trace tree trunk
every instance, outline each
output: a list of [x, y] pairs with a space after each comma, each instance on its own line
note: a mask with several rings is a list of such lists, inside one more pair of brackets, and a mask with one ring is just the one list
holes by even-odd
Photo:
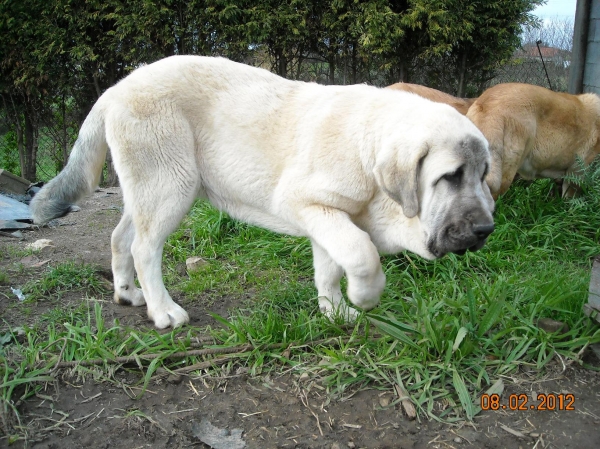
[[279, 59], [278, 62], [278, 74], [282, 77], [287, 77], [287, 61], [286, 57], [282, 54], [280, 53]]
[[25, 160], [25, 156], [24, 133], [22, 128], [20, 120], [18, 116], [14, 122], [16, 131], [17, 141], [17, 147], [19, 155], [19, 163], [20, 171], [19, 175], [24, 178]]
[[465, 97], [465, 89], [466, 67], [466, 62], [467, 56], [466, 52], [463, 52], [461, 57], [458, 80], [458, 84], [456, 96], [459, 97]]
[[346, 51], [343, 56], [343, 68], [342, 83], [343, 85], [347, 85], [347, 81], [348, 61], [348, 55]]
[[399, 75], [398, 79], [393, 82], [408, 82], [409, 80], [408, 71], [406, 67], [406, 64], [403, 60], [399, 65]]
[[66, 165], [68, 159], [69, 151], [69, 139], [67, 127], [66, 99], [63, 93], [61, 109], [63, 125], [62, 130], [62, 159], [61, 163], [60, 170]]
[[37, 121], [35, 117], [35, 113], [28, 110], [25, 114], [25, 124], [24, 135], [25, 139], [24, 152], [24, 165], [22, 168], [22, 177], [31, 181], [36, 181], [36, 175], [37, 155], [38, 143], [37, 138], [38, 134]]
[[96, 71], [93, 75], [93, 82], [96, 94], [97, 99], [98, 98], [100, 97], [102, 93], [99, 82], [97, 73]]
[[357, 45], [353, 44], [352, 47], [352, 75], [351, 84], [356, 84], [357, 82], [357, 74], [358, 66], [357, 68], [358, 63], [357, 59]]
[[301, 70], [304, 58], [303, 58], [301, 54], [297, 59], [297, 63], [296, 74], [294, 79], [296, 80], [300, 80], [301, 74], [302, 73]]
[[[107, 153], [105, 162], [106, 164], [106, 178], [103, 171], [100, 178], [100, 184], [109, 187], [115, 187], [119, 186], [119, 182], [118, 178], [112, 159], [110, 148]], [[102, 94], [97, 75], [97, 72], [93, 76], [94, 84], [98, 98], [99, 98]], [[115, 74], [114, 70], [109, 72], [111, 76], [109, 76], [109, 81], [111, 85], [114, 84], [114, 78]]]
[[330, 53], [328, 58], [329, 70], [329, 84], [334, 86], [335, 82], [335, 54], [331, 53]]

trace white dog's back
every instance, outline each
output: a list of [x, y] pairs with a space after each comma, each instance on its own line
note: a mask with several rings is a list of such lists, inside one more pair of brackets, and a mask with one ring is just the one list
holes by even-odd
[[[430, 102], [415, 101], [414, 96], [364, 85], [334, 87], [286, 80], [265, 70], [238, 64], [221, 58], [184, 56], [168, 58], [139, 69], [107, 92], [99, 103], [105, 105], [109, 144], [123, 185], [129, 184], [127, 163], [122, 160], [138, 157], [147, 164], [149, 148], [160, 152], [183, 170], [198, 170], [192, 185], [182, 185], [180, 190], [195, 191], [235, 217], [276, 231], [297, 235], [305, 235], [304, 231], [294, 226], [295, 217], [287, 217], [281, 196], [287, 193], [292, 182], [305, 195], [313, 190], [307, 201], [334, 203], [345, 202], [344, 209], [357, 214], [374, 193], [375, 183], [364, 174], [373, 163], [372, 147], [382, 145], [384, 136], [400, 132], [421, 138], [422, 129], [432, 120]], [[169, 134], [176, 134], [181, 141], [178, 145], [168, 141], [168, 149], [142, 142], [162, 128]], [[379, 119], [383, 115], [404, 117], [403, 122], [393, 123]], [[190, 144], [194, 148], [196, 160], [185, 162]], [[132, 174], [131, 184], [139, 190], [138, 177]], [[439, 128], [457, 126], [457, 123], [441, 123]], [[342, 183], [348, 191], [339, 192]]]

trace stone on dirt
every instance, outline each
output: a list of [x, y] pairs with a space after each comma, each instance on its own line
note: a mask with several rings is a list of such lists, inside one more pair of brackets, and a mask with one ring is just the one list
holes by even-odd
[[200, 257], [194, 256], [196, 257], [191, 257], [186, 260], [186, 265], [188, 272], [193, 272], [197, 270], [208, 263], [207, 261]]
[[29, 249], [31, 249], [35, 251], [40, 251], [44, 249], [44, 248], [53, 247], [54, 245], [52, 240], [46, 239], [39, 239], [25, 246]]
[[213, 426], [208, 420], [203, 419], [200, 423], [195, 422], [192, 426], [193, 435], [201, 441], [214, 449], [242, 449], [246, 447], [246, 443], [242, 438], [243, 429], [232, 429], [231, 431]]
[[537, 323], [537, 327], [549, 333], [553, 333], [557, 332], [564, 333], [568, 332], [569, 328], [567, 324], [560, 321], [555, 320], [548, 318], [540, 318]]

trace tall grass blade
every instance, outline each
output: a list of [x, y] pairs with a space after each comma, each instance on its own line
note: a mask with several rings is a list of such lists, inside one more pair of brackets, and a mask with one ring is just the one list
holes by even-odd
[[458, 348], [464, 339], [468, 332], [468, 331], [465, 327], [461, 327], [458, 331], [453, 345], [452, 348], [452, 352], [455, 352]]
[[452, 379], [454, 387], [457, 393], [466, 415], [467, 418], [470, 422], [476, 413], [475, 407], [468, 392], [465, 382], [456, 369], [453, 369]]

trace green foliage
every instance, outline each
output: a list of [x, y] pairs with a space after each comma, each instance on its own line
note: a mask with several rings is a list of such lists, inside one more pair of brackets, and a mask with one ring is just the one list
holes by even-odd
[[584, 207], [591, 206], [590, 211], [598, 204], [589, 204], [591, 199], [595, 199], [594, 193], [600, 188], [600, 158], [596, 158], [592, 163], [587, 166], [581, 157], [577, 157], [575, 166], [573, 170], [565, 176], [564, 181], [576, 186], [577, 190], [574, 201], [571, 203], [575, 207]]
[[34, 1], [34, 0], [0, 2], [0, 110], [17, 135], [19, 145], [4, 145], [0, 154], [1, 162], [14, 170], [17, 161], [23, 164], [20, 171], [28, 179], [47, 179], [55, 172], [48, 161], [41, 161], [42, 173], [36, 173], [38, 148], [44, 149], [44, 125], [53, 124], [53, 139], [60, 150], [54, 162], [59, 169], [68, 155], [61, 150], [70, 149], [74, 132], [100, 94], [137, 67], [174, 54], [220, 55], [239, 61], [270, 68], [281, 76], [334, 83], [357, 83], [365, 81], [380, 85], [403, 81], [421, 82], [438, 88], [446, 80], [445, 89], [462, 95], [469, 90], [473, 95], [518, 45], [521, 26], [535, 22], [529, 12], [542, 0], [498, 0], [483, 2], [428, 0], [405, 0], [400, 2], [343, 0], [316, 1], [176, 0], [147, 1], [97, 0], [78, 2], [71, 0]]
[[19, 155], [16, 140], [16, 134], [14, 131], [10, 131], [3, 135], [5, 136], [0, 136], [0, 167], [20, 177]]
[[362, 31], [360, 38], [361, 52], [379, 55], [379, 69], [386, 72], [386, 83], [415, 80], [418, 67], [420, 81], [435, 88], [443, 72], [452, 73], [457, 86], [457, 94], [463, 97], [469, 82], [477, 92], [483, 81], [487, 80], [495, 69], [509, 58], [520, 44], [519, 38], [521, 27], [537, 23], [531, 13], [543, 0], [500, 0], [481, 2], [467, 2], [460, 0], [410, 0], [402, 2], [391, 2], [380, 0], [363, 2]]

